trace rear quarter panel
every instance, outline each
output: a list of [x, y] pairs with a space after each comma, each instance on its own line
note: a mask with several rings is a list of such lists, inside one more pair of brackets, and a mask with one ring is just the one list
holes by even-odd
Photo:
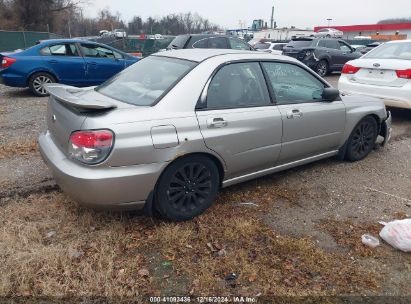
[[5, 81], [6, 85], [20, 87], [24, 87], [28, 86], [28, 79], [33, 73], [42, 71], [51, 73], [55, 76], [52, 70], [48, 69], [44, 64], [43, 59], [39, 56], [9, 56], [18, 59], [13, 65], [6, 69], [1, 73]]

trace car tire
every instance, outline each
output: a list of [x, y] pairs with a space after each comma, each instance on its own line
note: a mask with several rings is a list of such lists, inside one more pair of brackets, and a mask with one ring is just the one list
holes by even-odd
[[377, 136], [378, 136], [378, 126], [376, 121], [372, 116], [367, 116], [360, 121], [355, 127], [352, 132], [347, 142], [346, 147], [346, 152], [345, 159], [351, 161], [359, 161], [363, 159], [374, 149]]
[[211, 206], [219, 190], [219, 172], [215, 163], [209, 158], [202, 156], [189, 156], [176, 161], [166, 168], [159, 180], [156, 189], [154, 197], [154, 205], [156, 209], [163, 218], [176, 222], [189, 220], [201, 214]]
[[319, 76], [324, 77], [328, 75], [329, 71], [329, 66], [327, 61], [325, 60], [320, 60], [317, 65], [315, 70], [316, 72]]
[[32, 75], [29, 80], [29, 87], [33, 93], [35, 95], [39, 97], [44, 97], [49, 95], [47, 91], [44, 88], [44, 84], [53, 83], [57, 82], [54, 76], [48, 73], [44, 72], [40, 72]]
[[331, 36], [332, 35], [328, 34], [327, 33], [326, 38], [331, 38]]

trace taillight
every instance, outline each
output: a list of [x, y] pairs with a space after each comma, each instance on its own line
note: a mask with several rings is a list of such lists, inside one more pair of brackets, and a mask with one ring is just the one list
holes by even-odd
[[409, 79], [411, 79], [411, 69], [406, 69], [408, 70], [397, 70], [396, 73], [398, 78]]
[[7, 57], [3, 57], [1, 64], [1, 68], [7, 68], [9, 67], [16, 62], [16, 59], [14, 58]]
[[345, 64], [343, 68], [341, 73], [344, 74], [353, 74], [357, 73], [360, 69], [359, 67], [356, 67], [349, 64]]
[[74, 159], [86, 164], [96, 164], [100, 163], [106, 159], [110, 153], [113, 145], [114, 139], [114, 135], [112, 131], [106, 130], [91, 130], [89, 131], [77, 131], [72, 133], [70, 137], [69, 144], [69, 155]]

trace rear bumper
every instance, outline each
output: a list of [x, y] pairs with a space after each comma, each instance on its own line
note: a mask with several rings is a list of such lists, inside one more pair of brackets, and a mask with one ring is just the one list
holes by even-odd
[[365, 95], [375, 97], [382, 98], [387, 106], [411, 109], [411, 82], [403, 87], [391, 87], [371, 85], [364, 84], [358, 83], [354, 83], [349, 80], [347, 76], [341, 75], [339, 80], [338, 87], [342, 92], [353, 94]]
[[1, 84], [12, 87], [27, 87], [26, 78], [23, 77], [19, 75], [8, 73], [7, 74], [7, 69], [2, 71], [0, 69], [0, 84]]
[[43, 133], [39, 137], [39, 144], [41, 154], [46, 164], [51, 171], [56, 182], [70, 197], [82, 204], [96, 208], [101, 208], [115, 210], [134, 210], [143, 208], [151, 192], [154, 190], [156, 182], [167, 163], [158, 163], [132, 166], [122, 167], [107, 167], [87, 166], [79, 164], [67, 158], [55, 144], [48, 131]]

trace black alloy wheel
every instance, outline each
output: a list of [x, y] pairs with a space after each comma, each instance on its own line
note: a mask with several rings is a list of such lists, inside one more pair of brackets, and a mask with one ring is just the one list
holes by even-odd
[[160, 214], [165, 218], [174, 221], [181, 221], [188, 220], [204, 212], [213, 202], [218, 191], [219, 181], [219, 173], [215, 163], [206, 157], [198, 156], [192, 156], [178, 161], [169, 166], [160, 178], [155, 197], [155, 205]]
[[347, 146], [347, 150], [346, 159], [353, 161], [358, 161], [364, 159], [374, 148], [377, 136], [378, 128], [376, 120], [372, 117], [367, 116], [363, 119], [357, 124], [352, 133], [348, 141]]

